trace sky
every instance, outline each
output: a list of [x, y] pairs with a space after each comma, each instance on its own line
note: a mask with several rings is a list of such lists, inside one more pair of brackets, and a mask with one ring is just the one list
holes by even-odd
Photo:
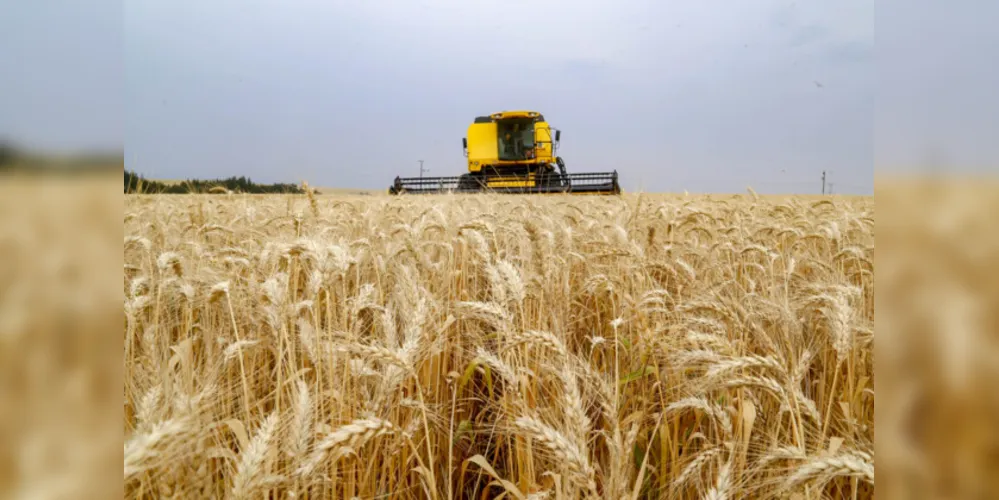
[[0, 135], [0, 139], [13, 142], [25, 148], [64, 152], [122, 149], [124, 136], [124, 63], [122, 55], [123, 38], [121, 2], [102, 0], [0, 0]]
[[[459, 175], [466, 170], [460, 142], [473, 117], [506, 109], [538, 109], [563, 134], [560, 152], [570, 172], [617, 170], [625, 190], [713, 192], [820, 193], [823, 170], [834, 192], [871, 194], [875, 168], [918, 169], [941, 163], [988, 167], [999, 159], [995, 116], [999, 116], [999, 66], [989, 63], [999, 51], [999, 32], [987, 23], [999, 15], [999, 5], [989, 0], [836, 1], [798, 0], [550, 0], [543, 2], [524, 0], [253, 0], [88, 2], [67, 0], [7, 1], [0, 48], [0, 64], [20, 69], [14, 78], [0, 78], [0, 134], [34, 147], [57, 149], [123, 147], [127, 167], [151, 178], [210, 178], [244, 174], [259, 182], [309, 182], [313, 185], [385, 189], [396, 176], [417, 176], [421, 159], [431, 175]], [[51, 29], [40, 32], [30, 26], [42, 22]]]

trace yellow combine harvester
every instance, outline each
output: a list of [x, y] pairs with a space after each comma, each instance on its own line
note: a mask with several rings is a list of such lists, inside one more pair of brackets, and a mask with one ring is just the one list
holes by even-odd
[[389, 190], [389, 194], [427, 194], [453, 192], [461, 193], [482, 192], [515, 193], [621, 194], [617, 172], [567, 174], [563, 159], [556, 155], [560, 140], [560, 131], [551, 127], [540, 112], [532, 111], [505, 111], [475, 118], [463, 140], [464, 153], [467, 158], [468, 174], [452, 177], [432, 177], [396, 178]]

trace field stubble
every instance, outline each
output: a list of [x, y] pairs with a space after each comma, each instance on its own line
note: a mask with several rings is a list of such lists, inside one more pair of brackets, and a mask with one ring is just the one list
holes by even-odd
[[505, 493], [512, 498], [870, 498], [874, 490], [874, 198], [764, 199], [751, 194], [724, 199], [674, 196], [574, 197], [463, 196], [430, 198], [265, 196], [128, 196], [125, 201], [124, 496], [344, 498], [483, 498]]

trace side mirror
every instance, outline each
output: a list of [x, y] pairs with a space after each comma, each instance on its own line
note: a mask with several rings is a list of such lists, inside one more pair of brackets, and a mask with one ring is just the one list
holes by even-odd
[[462, 139], [463, 149], [467, 149], [467, 138], [464, 138]]
[[555, 139], [556, 142], [560, 142], [560, 135], [561, 131], [560, 130], [556, 130]]

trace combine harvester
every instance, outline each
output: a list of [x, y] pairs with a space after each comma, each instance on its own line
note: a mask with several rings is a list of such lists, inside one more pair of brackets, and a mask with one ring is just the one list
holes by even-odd
[[556, 155], [560, 140], [560, 131], [551, 127], [537, 111], [505, 111], [487, 116], [477, 117], [468, 129], [467, 136], [463, 141], [464, 154], [467, 158], [468, 174], [450, 177], [430, 177], [396, 178], [389, 190], [390, 194], [476, 193], [481, 192], [523, 194], [567, 193], [576, 194], [621, 194], [617, 172], [567, 174], [563, 159]]

